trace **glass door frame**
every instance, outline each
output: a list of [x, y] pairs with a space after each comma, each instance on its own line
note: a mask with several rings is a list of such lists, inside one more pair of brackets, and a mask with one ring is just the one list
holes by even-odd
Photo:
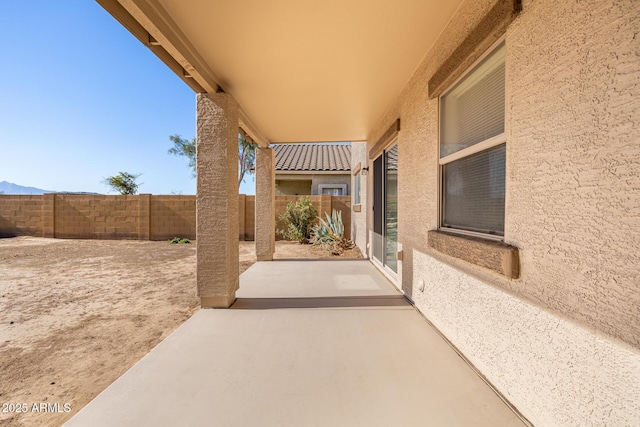
[[[373, 237], [372, 248], [372, 260], [389, 275], [396, 280], [398, 276], [397, 267], [398, 267], [397, 250], [397, 216], [398, 212], [397, 205], [397, 171], [396, 174], [396, 182], [395, 186], [396, 190], [396, 223], [395, 228], [396, 238], [395, 242], [396, 246], [393, 262], [397, 269], [394, 271], [387, 261], [388, 253], [388, 221], [389, 217], [388, 206], [388, 195], [387, 190], [389, 189], [388, 180], [388, 153], [395, 148], [397, 154], [397, 137], [388, 145], [373, 160], [375, 165], [375, 161], [382, 161], [382, 167], [373, 168], [374, 181], [373, 196], [373, 206], [374, 214], [372, 232]], [[380, 229], [381, 233], [378, 237], [375, 229]], [[383, 211], [377, 211], [378, 205], [380, 206]], [[396, 172], [397, 170], [397, 159], [396, 161]], [[381, 215], [381, 217], [376, 218], [377, 215]], [[381, 177], [376, 175], [381, 173]], [[375, 188], [377, 183], [379, 188]], [[381, 225], [376, 223], [381, 221]]]

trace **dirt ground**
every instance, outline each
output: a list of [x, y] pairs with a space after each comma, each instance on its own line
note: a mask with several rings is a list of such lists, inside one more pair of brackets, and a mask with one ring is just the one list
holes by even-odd
[[[29, 237], [0, 239], [0, 426], [60, 426], [193, 314], [198, 308], [198, 300], [195, 295], [195, 244], [170, 244], [166, 242], [50, 239]], [[291, 242], [277, 242], [275, 258], [330, 258], [335, 256], [316, 248]], [[240, 242], [240, 272], [246, 271], [255, 261], [253, 242]], [[361, 258], [360, 252], [356, 249], [344, 253], [340, 257]]]

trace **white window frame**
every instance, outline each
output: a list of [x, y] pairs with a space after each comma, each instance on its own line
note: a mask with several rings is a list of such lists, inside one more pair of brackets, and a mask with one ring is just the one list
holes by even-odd
[[347, 195], [347, 185], [345, 184], [318, 184], [318, 194], [322, 196], [324, 188], [325, 189], [340, 189], [342, 192], [341, 196], [343, 196]]
[[354, 195], [354, 204], [356, 205], [360, 205], [361, 203], [361, 184], [362, 186], [361, 177], [361, 171], [359, 171], [355, 174], [354, 181], [353, 191]]
[[[496, 235], [442, 226], [444, 215], [444, 195], [443, 191], [444, 173], [444, 165], [506, 143], [506, 107], [505, 110], [505, 132], [441, 158], [440, 154], [442, 139], [442, 121], [441, 123], [443, 105], [442, 98], [448, 94], [450, 90], [463, 79], [481, 62], [487, 57], [491, 55], [500, 45], [506, 41], [504, 36], [496, 42], [479, 58], [458, 78], [450, 85], [450, 88], [443, 92], [438, 98], [439, 102], [438, 111], [438, 169], [439, 167], [438, 180], [439, 205], [438, 214], [438, 226], [439, 230], [445, 231], [453, 233], [478, 237], [498, 241], [503, 241], [505, 237]], [[506, 175], [505, 177], [505, 188], [506, 186]]]

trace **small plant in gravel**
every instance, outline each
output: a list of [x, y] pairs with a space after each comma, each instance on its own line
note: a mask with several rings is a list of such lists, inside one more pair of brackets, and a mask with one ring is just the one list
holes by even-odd
[[311, 202], [309, 198], [305, 196], [298, 199], [297, 203], [289, 202], [285, 208], [285, 212], [278, 218], [285, 223], [285, 230], [276, 230], [279, 235], [288, 240], [295, 240], [301, 243], [308, 243], [311, 236], [311, 230], [312, 222], [316, 219], [318, 212]]
[[182, 238], [174, 237], [174, 238], [169, 240], [170, 243], [175, 244], [188, 244], [192, 242], [190, 240], [186, 238]]
[[333, 209], [331, 217], [325, 213], [326, 216], [326, 220], [319, 218], [319, 223], [312, 227], [310, 242], [314, 245], [316, 245], [328, 250], [335, 255], [339, 255], [346, 250], [353, 248], [354, 244], [349, 240], [344, 238], [344, 227], [341, 212]]

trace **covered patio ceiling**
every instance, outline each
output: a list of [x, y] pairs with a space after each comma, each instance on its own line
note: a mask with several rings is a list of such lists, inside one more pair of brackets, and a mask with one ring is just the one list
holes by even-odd
[[268, 2], [246, 0], [96, 0], [197, 92], [212, 92], [222, 90], [234, 96], [241, 108], [241, 126], [255, 140], [261, 142], [350, 141], [365, 140], [370, 129], [391, 105], [463, 0], [348, 0], [283, 0]]

